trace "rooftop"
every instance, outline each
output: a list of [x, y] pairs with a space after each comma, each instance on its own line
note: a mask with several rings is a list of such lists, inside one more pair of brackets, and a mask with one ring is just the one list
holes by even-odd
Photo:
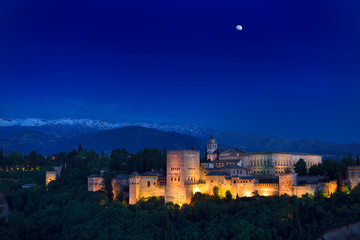
[[230, 174], [226, 172], [216, 171], [215, 172], [211, 172], [206, 175], [207, 176], [227, 176]]
[[103, 177], [98, 174], [93, 174], [87, 177], [90, 178], [92, 178]]
[[222, 169], [239, 169], [250, 170], [248, 168], [242, 167], [238, 165], [232, 164], [228, 164], [230, 165], [226, 165], [219, 168]]
[[124, 179], [129, 178], [129, 175], [121, 174], [117, 175], [114, 177], [117, 179]]

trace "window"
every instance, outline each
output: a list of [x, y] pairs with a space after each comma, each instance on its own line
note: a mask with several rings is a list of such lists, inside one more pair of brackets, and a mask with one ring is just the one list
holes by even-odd
[[173, 178], [171, 178], [171, 181], [173, 181]]
[[180, 177], [179, 176], [178, 181], [180, 181]]
[[149, 188], [150, 186], [150, 182], [149, 180], [147, 185], [148, 185]]

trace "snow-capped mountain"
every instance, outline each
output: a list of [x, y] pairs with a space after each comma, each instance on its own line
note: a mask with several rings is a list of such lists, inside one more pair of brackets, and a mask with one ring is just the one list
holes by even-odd
[[47, 120], [38, 118], [14, 119], [0, 118], [0, 127], [59, 127], [57, 128], [71, 127], [72, 130], [76, 132], [81, 131], [79, 132], [90, 130], [107, 130], [125, 127], [128, 126], [136, 126], [150, 128], [159, 130], [167, 132], [175, 132], [203, 138], [209, 135], [210, 130], [199, 125], [190, 124], [184, 125], [174, 125], [158, 123], [140, 123], [118, 122], [110, 122], [101, 120], [83, 119], [76, 119], [64, 118], [51, 120]]
[[[111, 147], [125, 147], [133, 151], [140, 150], [145, 147], [156, 147], [160, 148], [167, 147], [174, 149], [184, 149], [189, 147], [193, 147], [204, 152], [207, 140], [212, 131], [208, 128], [193, 124], [181, 125], [176, 125], [156, 123], [116, 123], [99, 120], [83, 119], [72, 119], [66, 118], [51, 120], [40, 119], [36, 118], [14, 119], [0, 118], [0, 145], [6, 152], [19, 151], [23, 153], [27, 153], [34, 149], [47, 154], [59, 151], [69, 151], [81, 143], [86, 147], [92, 148], [98, 151], [111, 151]], [[231, 131], [214, 130], [213, 132], [220, 147], [231, 148], [239, 148], [248, 152], [255, 151], [275, 151], [316, 153], [332, 157], [344, 156], [351, 152], [355, 155], [360, 155], [360, 144], [340, 144], [327, 142], [316, 140], [288, 140], [262, 134], [242, 133]]]

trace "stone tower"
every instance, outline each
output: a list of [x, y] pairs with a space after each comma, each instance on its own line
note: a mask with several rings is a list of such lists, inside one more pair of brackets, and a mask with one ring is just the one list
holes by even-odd
[[189, 150], [182, 150], [180, 151], [167, 151], [167, 178], [165, 194], [165, 202], [172, 202], [181, 206], [184, 202], [185, 204], [187, 199], [186, 192], [186, 187], [185, 185], [193, 183], [198, 183], [200, 178], [200, 155], [199, 151]]
[[211, 154], [215, 152], [217, 148], [217, 143], [213, 135], [212, 133], [208, 141], [207, 146], [207, 154]]

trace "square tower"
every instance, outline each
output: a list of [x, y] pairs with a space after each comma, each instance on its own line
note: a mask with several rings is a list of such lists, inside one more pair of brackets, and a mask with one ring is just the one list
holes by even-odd
[[199, 182], [200, 176], [200, 155], [199, 151], [189, 150], [181, 150], [177, 151], [167, 151], [167, 179], [165, 195], [165, 202], [172, 202], [181, 205], [186, 202], [186, 189], [185, 185]]

